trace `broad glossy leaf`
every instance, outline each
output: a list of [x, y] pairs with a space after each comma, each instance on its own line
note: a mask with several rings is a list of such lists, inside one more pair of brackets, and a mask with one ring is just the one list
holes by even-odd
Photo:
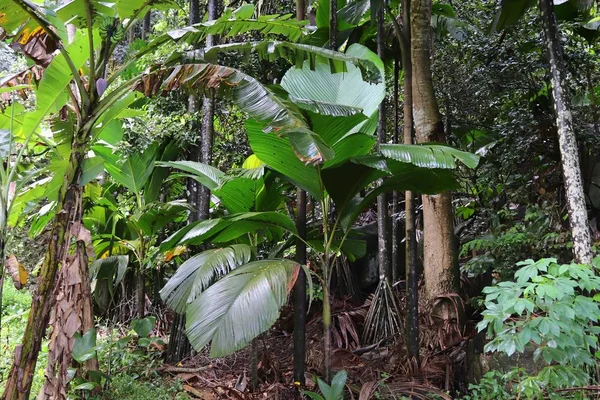
[[456, 168], [455, 160], [459, 160], [469, 168], [476, 168], [479, 162], [479, 156], [453, 148], [449, 146], [433, 144], [415, 145], [393, 144], [382, 144], [380, 147], [381, 154], [385, 157], [398, 161], [412, 164], [419, 167], [430, 168], [452, 169]]
[[132, 321], [132, 329], [137, 333], [140, 338], [147, 338], [150, 334], [155, 325], [156, 321], [156, 317], [152, 316], [150, 316], [140, 319], [136, 319]]
[[300, 267], [297, 263], [289, 260], [263, 260], [250, 263], [237, 268], [204, 291], [189, 305], [186, 313], [187, 321], [186, 333], [193, 347], [199, 351], [211, 342], [211, 357], [218, 357], [230, 354], [244, 347], [253, 339], [271, 327], [278, 317], [280, 308], [286, 303], [288, 294], [296, 280]]
[[155, 166], [162, 167], [171, 167], [191, 174], [187, 176], [192, 177], [192, 178], [208, 188], [208, 189], [213, 190], [222, 184], [225, 174], [216, 168], [206, 164], [197, 162], [187, 161], [171, 161], [167, 162], [157, 162]]
[[84, 186], [99, 176], [104, 170], [104, 158], [97, 156], [95, 157], [90, 157], [83, 160], [82, 166], [82, 170], [79, 183], [82, 186]]
[[250, 247], [246, 245], [234, 245], [227, 247], [207, 250], [186, 260], [177, 270], [160, 292], [161, 298], [174, 310], [179, 313], [184, 313], [188, 305], [193, 300], [216, 280], [238, 267], [249, 262], [251, 258], [252, 252]]
[[289, 181], [305, 190], [317, 199], [321, 199], [323, 195], [319, 177], [316, 170], [312, 165], [308, 165], [299, 160], [292, 149], [288, 138], [280, 137], [275, 134], [265, 134], [263, 131], [263, 124], [253, 120], [247, 120], [246, 127], [249, 141], [252, 149], [259, 159], [267, 164], [274, 170], [280, 173]]
[[173, 201], [173, 202], [166, 203], [154, 202], [139, 210], [131, 217], [137, 228], [141, 229], [145, 234], [151, 236], [156, 235], [168, 224], [174, 222], [184, 222], [187, 218], [187, 212], [190, 208], [188, 204], [184, 202]]

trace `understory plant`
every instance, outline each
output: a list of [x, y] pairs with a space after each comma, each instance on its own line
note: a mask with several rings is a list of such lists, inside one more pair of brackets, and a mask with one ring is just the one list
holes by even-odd
[[[522, 379], [517, 385], [527, 397], [535, 397], [551, 388], [564, 388], [587, 385], [591, 378], [590, 373], [597, 364], [600, 328], [597, 323], [600, 318], [600, 295], [596, 294], [600, 289], [600, 279], [592, 266], [581, 264], [558, 264], [556, 259], [547, 258], [536, 261], [528, 260], [518, 263], [519, 268], [514, 277], [514, 281], [504, 281], [483, 290], [485, 294], [483, 319], [478, 325], [479, 332], [487, 329], [489, 340], [484, 349], [489, 352], [502, 352], [509, 356], [524, 352], [527, 347], [533, 349], [533, 360], [543, 366], [536, 374]], [[593, 265], [598, 267], [600, 259], [596, 258]]]

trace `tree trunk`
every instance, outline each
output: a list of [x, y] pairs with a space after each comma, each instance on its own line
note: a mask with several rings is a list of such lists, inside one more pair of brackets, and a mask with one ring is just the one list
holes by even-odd
[[148, 10], [144, 17], [142, 27], [142, 39], [145, 40], [147, 39], [150, 32], [151, 27], [151, 23], [152, 11]]
[[[304, 270], [301, 270], [296, 281], [294, 288], [294, 377], [294, 381], [301, 386], [305, 386], [305, 378], [306, 340], [305, 336], [306, 316], [306, 290], [307, 278]], [[306, 243], [302, 240], [306, 240], [306, 204], [307, 196], [304, 190], [297, 188], [297, 216], [296, 223], [299, 239], [296, 240], [296, 261], [302, 265], [306, 264]]]
[[[377, 215], [378, 237], [378, 259], [380, 280], [386, 279], [391, 280], [391, 275], [389, 251], [390, 250], [389, 241], [388, 204], [386, 193], [382, 193], [377, 198]], [[384, 28], [385, 8], [381, 4], [378, 9], [377, 26], [377, 48], [378, 56], [383, 59], [384, 45]], [[385, 108], [385, 99], [379, 104], [379, 110], [377, 132], [378, 145], [385, 144], [387, 140], [386, 133]]]
[[[52, 333], [50, 339], [48, 358], [48, 363], [41, 395], [45, 399], [67, 399], [68, 389], [70, 379], [69, 372], [72, 362], [72, 353], [76, 333], [83, 334], [94, 327], [90, 284], [88, 268], [88, 250], [93, 257], [93, 248], [91, 248], [91, 234], [80, 223], [72, 225], [69, 235], [76, 239], [76, 252], [71, 256], [67, 256], [63, 261], [55, 291], [56, 300], [53, 312]], [[86, 370], [98, 370], [98, 360], [94, 358], [86, 362]], [[81, 198], [77, 199], [79, 221], [81, 221], [82, 211]], [[70, 246], [70, 238], [65, 243], [64, 253], [67, 254]]]
[[[202, 163], [209, 164], [212, 162], [212, 153], [214, 133], [215, 94], [213, 89], [209, 89], [209, 93], [202, 98], [203, 110], [203, 118], [201, 134], [201, 143], [200, 160]], [[211, 193], [207, 187], [201, 186], [199, 189], [198, 207], [199, 211], [199, 219], [207, 219], [209, 216]], [[208, 20], [214, 20], [218, 18], [218, 5], [217, 0], [208, 0], [207, 7]], [[206, 39], [206, 48], [208, 49], [216, 44], [216, 39], [214, 35], [208, 35]]]
[[330, 0], [330, 6], [329, 37], [329, 48], [335, 51], [337, 43], [337, 26], [338, 28], [337, 19], [337, 0]]
[[[432, 0], [411, 0], [411, 42], [413, 101], [413, 113], [414, 125], [417, 142], [445, 142], [443, 124], [434, 91], [431, 69], [430, 56]], [[430, 301], [442, 295], [457, 292], [459, 287], [458, 267], [455, 257], [456, 252], [454, 244], [452, 197], [450, 192], [445, 192], [434, 196], [423, 195], [424, 231], [424, 264], [425, 294]]]
[[2, 400], [28, 400], [40, 349], [55, 301], [54, 291], [59, 263], [67, 259], [67, 253], [71, 229], [81, 224], [78, 201], [81, 197], [82, 187], [78, 184], [81, 171], [81, 165], [87, 150], [87, 144], [88, 132], [79, 131], [74, 134], [72, 142], [69, 163], [58, 197], [55, 216], [48, 250], [41, 268], [22, 342], [15, 348], [14, 361], [9, 374]]
[[552, 0], [539, 0], [539, 6], [541, 11], [551, 75], [553, 100], [556, 122], [558, 133], [559, 145], [570, 227], [573, 241], [573, 251], [576, 262], [590, 264], [592, 260], [592, 242], [588, 224], [587, 212], [583, 188], [577, 143], [573, 129], [572, 118], [569, 101], [565, 92], [563, 60], [559, 34]]
[[[416, 211], [414, 194], [410, 191], [405, 191], [405, 258], [406, 280], [406, 308], [407, 312], [406, 329], [406, 340], [408, 357], [418, 370], [420, 368], [419, 345], [419, 324], [418, 291], [417, 256], [416, 225]], [[413, 98], [412, 77], [410, 0], [402, 0], [402, 9], [403, 30], [401, 39], [403, 43], [402, 60], [404, 72], [404, 144], [413, 144]]]
[[[398, 205], [400, 200], [398, 191], [394, 191], [392, 194], [392, 203], [391, 214], [392, 218], [391, 223], [391, 260], [390, 264], [392, 277], [392, 283], [398, 282], [400, 275], [400, 258], [399, 251], [400, 247], [398, 213]], [[393, 94], [393, 106], [394, 132], [392, 138], [392, 144], [399, 144], [399, 127], [400, 123], [399, 102], [399, 98], [400, 60], [395, 56], [394, 63]], [[397, 43], [394, 43], [394, 51], [398, 51]]]

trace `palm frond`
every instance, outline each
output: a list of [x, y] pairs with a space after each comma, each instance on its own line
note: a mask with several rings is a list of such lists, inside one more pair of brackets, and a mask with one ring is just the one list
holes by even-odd
[[211, 357], [225, 356], [244, 347], [260, 334], [270, 328], [279, 316], [279, 310], [286, 303], [289, 292], [293, 286], [300, 268], [299, 264], [289, 260], [263, 260], [249, 263], [232, 271], [199, 295], [187, 308], [187, 327], [186, 332], [193, 347], [199, 350], [211, 342]]
[[161, 298], [174, 310], [179, 313], [184, 313], [189, 303], [193, 301], [198, 295], [208, 288], [212, 282], [238, 267], [249, 262], [251, 257], [252, 252], [249, 246], [241, 244], [238, 244], [227, 247], [207, 250], [185, 261], [177, 270], [160, 292]]

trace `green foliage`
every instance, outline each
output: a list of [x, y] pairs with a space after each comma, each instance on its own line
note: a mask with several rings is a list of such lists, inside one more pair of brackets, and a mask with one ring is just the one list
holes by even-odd
[[344, 370], [338, 371], [332, 379], [331, 385], [329, 385], [324, 381], [320, 378], [317, 378], [317, 383], [322, 395], [314, 392], [308, 391], [303, 391], [303, 394], [309, 397], [314, 400], [343, 400], [344, 396], [344, 391], [345, 383], [347, 379], [347, 373]]
[[[538, 374], [536, 379], [554, 387], [567, 387], [587, 382], [588, 378], [585, 368], [595, 366], [600, 328], [594, 324], [600, 319], [599, 295], [592, 297], [588, 294], [600, 291], [600, 279], [591, 266], [578, 264], [557, 264], [555, 259], [542, 259], [538, 261], [529, 260], [518, 263], [519, 269], [515, 274], [515, 281], [504, 281], [483, 290], [486, 295], [484, 303], [483, 320], [477, 325], [480, 331], [487, 329], [491, 341], [485, 345], [485, 351], [496, 352], [503, 352], [510, 356], [516, 352], [524, 352], [526, 345], [535, 347], [534, 360], [541, 360], [548, 365]], [[595, 259], [594, 264], [599, 263], [600, 259]]]

